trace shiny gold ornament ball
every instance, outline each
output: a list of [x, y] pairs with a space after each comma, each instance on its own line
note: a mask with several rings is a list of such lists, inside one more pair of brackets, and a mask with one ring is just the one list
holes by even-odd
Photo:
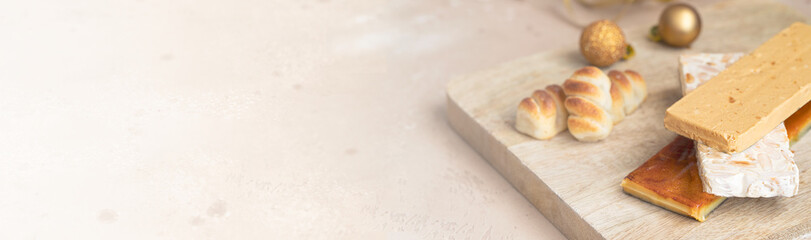
[[580, 38], [580, 51], [589, 63], [599, 67], [603, 67], [611, 65], [621, 59], [626, 54], [627, 45], [625, 41], [625, 37], [621, 29], [613, 22], [609, 20], [599, 20], [588, 25], [583, 31]]
[[662, 13], [659, 20], [658, 31], [661, 38], [666, 44], [677, 47], [685, 47], [690, 45], [698, 36], [701, 30], [701, 20], [697, 11], [692, 6], [681, 3], [668, 6]]

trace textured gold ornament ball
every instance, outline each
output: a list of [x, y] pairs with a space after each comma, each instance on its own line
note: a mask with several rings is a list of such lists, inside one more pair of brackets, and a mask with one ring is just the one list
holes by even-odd
[[588, 25], [583, 31], [580, 38], [580, 51], [589, 63], [599, 67], [603, 67], [611, 65], [621, 59], [624, 55], [627, 47], [624, 34], [617, 24], [609, 20], [599, 20]]
[[698, 36], [701, 30], [701, 21], [698, 13], [691, 5], [681, 3], [668, 6], [662, 13], [659, 20], [658, 30], [661, 37], [664, 42], [669, 45], [679, 47], [689, 46]]

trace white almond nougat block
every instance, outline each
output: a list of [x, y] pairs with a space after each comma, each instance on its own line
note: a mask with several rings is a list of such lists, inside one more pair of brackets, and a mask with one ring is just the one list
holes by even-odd
[[697, 53], [693, 54], [682, 54], [679, 59], [680, 69], [679, 67], [682, 92], [683, 95], [687, 95], [687, 93], [695, 89], [700, 85], [708, 81], [713, 77], [717, 75], [733, 63], [740, 59], [745, 54], [741, 53], [718, 54]]
[[782, 122], [778, 127], [751, 146], [742, 152], [731, 154], [715, 150], [704, 144], [696, 143], [699, 174], [702, 180], [704, 191], [715, 195], [729, 197], [772, 197], [781, 196], [790, 197], [796, 195], [799, 189], [799, 170], [793, 159], [794, 155], [789, 149], [789, 141], [784, 124]]
[[[781, 196], [790, 197], [796, 195], [799, 189], [799, 171], [793, 159], [793, 154], [789, 149], [789, 141], [785, 127], [782, 123], [746, 150], [733, 154], [713, 149], [702, 143], [696, 143], [699, 174], [702, 180], [704, 191], [715, 195], [727, 197], [770, 197]], [[685, 54], [680, 57], [680, 76], [683, 96], [687, 94], [719, 73], [743, 56], [743, 53], [721, 54], [705, 54]]]

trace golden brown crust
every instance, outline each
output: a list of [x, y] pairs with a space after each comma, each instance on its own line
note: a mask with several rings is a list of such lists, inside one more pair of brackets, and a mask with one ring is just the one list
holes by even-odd
[[624, 73], [630, 76], [632, 80], [640, 83], [644, 84], [644, 80], [639, 73], [636, 72], [632, 70], [625, 70]]
[[592, 98], [598, 98], [601, 94], [600, 89], [593, 84], [584, 81], [573, 79], [567, 79], [563, 85], [563, 90], [566, 96], [586, 96]]
[[632, 86], [630, 81], [626, 76], [626, 75], [621, 72], [616, 70], [613, 70], [608, 73], [609, 78], [611, 79], [612, 83], [618, 85], [621, 91], [625, 92], [629, 92], [628, 93], [632, 91]]
[[539, 107], [539, 110], [542, 116], [547, 117], [554, 117], [556, 110], [556, 105], [552, 95], [544, 90], [536, 90], [532, 95], [532, 97], [536, 102]]
[[641, 76], [633, 70], [627, 70], [623, 72], [611, 70], [608, 75], [612, 83], [612, 86], [617, 85], [623, 98], [623, 105], [622, 107], [625, 115], [632, 113], [641, 103], [646, 98], [647, 94], [646, 86]]
[[[611, 76], [606, 75], [599, 68], [589, 66], [579, 69], [561, 85], [550, 85], [541, 90], [536, 90], [532, 95], [529, 101], [525, 99], [519, 105], [519, 110], [517, 114], [516, 129], [521, 125], [520, 131], [537, 138], [548, 137], [549, 132], [557, 133], [568, 128], [577, 139], [583, 141], [596, 141], [607, 137], [613, 125], [623, 120], [627, 113], [629, 102], [634, 102], [637, 91], [634, 81], [641, 79], [636, 72], [630, 71], [623, 72], [617, 71], [608, 72]], [[536, 134], [543, 131], [545, 134]], [[630, 109], [636, 109], [635, 105]]]
[[600, 69], [592, 66], [588, 66], [579, 69], [575, 71], [573, 75], [580, 75], [586, 77], [590, 77], [595, 78], [600, 77], [600, 75], [604, 74]]
[[611, 116], [613, 124], [616, 124], [623, 120], [625, 116], [625, 112], [623, 108], [624, 104], [623, 94], [620, 90], [618, 84], [614, 84], [612, 83], [611, 87], [610, 92], [612, 99], [612, 107], [610, 111]]
[[546, 87], [553, 90], [542, 89], [534, 91], [531, 96], [523, 99], [519, 104], [516, 114], [516, 119], [515, 126], [518, 131], [538, 139], [548, 139], [560, 132], [566, 129], [566, 124], [565, 119], [569, 116], [563, 105], [563, 98], [560, 92], [562, 92], [559, 86], [555, 85]]
[[566, 107], [570, 114], [574, 115], [583, 116], [594, 116], [598, 115], [598, 107], [589, 101], [581, 97], [570, 97], [565, 100], [564, 105]]
[[608, 118], [607, 113], [603, 112], [602, 113], [605, 117], [606, 121], [599, 122], [594, 119], [590, 118], [586, 118], [578, 116], [571, 116], [567, 119], [567, 123], [570, 133], [576, 138], [580, 141], [597, 141], [601, 140], [605, 138], [609, 135], [612, 128], [612, 124]]
[[562, 88], [567, 97], [564, 105], [569, 113], [567, 124], [570, 131], [574, 137], [581, 141], [596, 141], [605, 138], [609, 133], [615, 119], [618, 121], [625, 116], [612, 114], [611, 110], [615, 104], [615, 96], [621, 108], [621, 95], [617, 95], [616, 89], [612, 97], [611, 86], [611, 80], [599, 69], [595, 67], [585, 67], [578, 70], [568, 79], [564, 83]]
[[540, 117], [540, 112], [539, 107], [535, 100], [534, 99], [530, 97], [526, 97], [520, 102], [518, 107], [518, 111], [524, 111], [533, 116], [534, 117]]
[[563, 87], [564, 91], [567, 96], [582, 96], [592, 101], [607, 110], [611, 109], [611, 98], [610, 93], [611, 81], [600, 69], [593, 67], [585, 67], [578, 70], [567, 79]]
[[570, 131], [574, 131], [576, 132], [572, 134], [576, 134], [578, 132], [595, 132], [600, 131], [600, 128], [592, 123], [592, 122], [585, 120], [587, 119], [579, 118], [569, 118], [567, 123], [570, 130]]
[[555, 118], [555, 129], [559, 132], [567, 129], [567, 119], [569, 115], [564, 105], [564, 100], [565, 102], [566, 96], [562, 88], [558, 85], [549, 85], [544, 89], [552, 95], [555, 102], [557, 112]]
[[568, 97], [564, 103], [570, 114], [568, 119], [566, 122], [570, 132], [577, 140], [584, 141], [596, 141], [606, 138], [611, 131], [611, 118], [605, 110], [590, 100], [580, 97]]
[[555, 96], [562, 102], [565, 100], [566, 96], [564, 91], [562, 87], [556, 84], [554, 84], [546, 86], [545, 90], [549, 91], [551, 93]]
[[636, 96], [642, 98], [643, 101], [646, 97], [647, 93], [646, 83], [643, 77], [638, 73], [632, 70], [626, 70], [624, 73], [629, 76], [632, 82], [633, 82], [635, 92], [636, 91], [640, 91], [641, 95], [642, 96]]

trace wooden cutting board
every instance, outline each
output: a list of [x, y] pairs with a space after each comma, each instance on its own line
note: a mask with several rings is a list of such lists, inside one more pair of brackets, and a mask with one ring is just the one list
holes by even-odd
[[620, 183], [623, 178], [674, 139], [676, 135], [663, 127], [664, 110], [680, 98], [677, 57], [682, 53], [704, 53], [749, 52], [793, 22], [806, 21], [801, 15], [781, 4], [761, 1], [728, 1], [700, 10], [704, 27], [697, 41], [688, 49], [671, 48], [645, 40], [648, 28], [625, 32], [629, 41], [636, 49], [637, 57], [602, 70], [633, 69], [647, 80], [649, 96], [640, 108], [615, 127], [607, 139], [596, 143], [578, 142], [566, 131], [547, 141], [534, 140], [514, 130], [516, 106], [521, 99], [530, 95], [532, 91], [554, 83], [560, 84], [575, 70], [587, 65], [576, 46], [530, 56], [453, 80], [447, 86], [447, 108], [449, 121], [456, 131], [494, 167], [564, 234], [571, 239], [748, 239], [789, 239], [811, 235], [811, 137], [807, 136], [793, 147], [800, 170], [800, 192], [796, 197], [758, 199], [730, 198], [709, 215], [708, 220], [702, 223], [648, 203], [626, 194], [621, 190]]

